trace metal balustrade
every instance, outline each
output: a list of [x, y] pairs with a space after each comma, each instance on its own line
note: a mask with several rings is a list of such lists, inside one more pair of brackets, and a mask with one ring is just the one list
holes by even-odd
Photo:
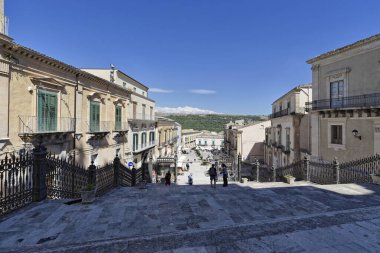
[[40, 134], [44, 133], [67, 132], [74, 132], [75, 121], [76, 122], [75, 118], [57, 117], [47, 118], [43, 118], [36, 116], [19, 116], [19, 134]]
[[306, 110], [315, 110], [334, 109], [353, 108], [357, 108], [380, 107], [380, 93], [374, 93], [372, 94], [368, 94], [338, 98], [315, 100], [311, 102], [306, 102]]

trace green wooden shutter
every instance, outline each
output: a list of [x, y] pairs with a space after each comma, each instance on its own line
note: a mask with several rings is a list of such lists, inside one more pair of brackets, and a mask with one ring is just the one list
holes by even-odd
[[115, 111], [115, 130], [121, 130], [121, 108], [120, 106], [116, 106]]
[[38, 120], [37, 121], [38, 126], [37, 128], [39, 132], [54, 131], [58, 130], [57, 129], [57, 94], [52, 93], [40, 90], [38, 92], [38, 107], [37, 116]]
[[90, 132], [98, 132], [100, 129], [100, 107], [99, 103], [91, 101], [90, 104]]
[[57, 129], [57, 95], [55, 94], [49, 94], [48, 97], [49, 97], [48, 112], [48, 120], [47, 118], [48, 125], [47, 130], [50, 131], [56, 131]]

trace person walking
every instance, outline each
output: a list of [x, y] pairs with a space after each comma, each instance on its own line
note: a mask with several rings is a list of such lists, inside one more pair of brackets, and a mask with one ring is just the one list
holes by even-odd
[[227, 187], [228, 185], [228, 172], [227, 167], [223, 162], [222, 167], [222, 171], [221, 173], [223, 177], [223, 187]]
[[[212, 164], [212, 166], [209, 170], [210, 180], [211, 187], [217, 188], [216, 187], [216, 181], [217, 173], [216, 169], [215, 164]], [[214, 186], [213, 184], [214, 181]]]
[[170, 171], [168, 171], [165, 176], [165, 186], [170, 186], [171, 182], [171, 175]]

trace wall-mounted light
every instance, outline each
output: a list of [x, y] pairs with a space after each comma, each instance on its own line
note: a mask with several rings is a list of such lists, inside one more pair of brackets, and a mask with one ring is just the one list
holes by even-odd
[[359, 138], [357, 139], [361, 140], [361, 134], [360, 136], [358, 130], [354, 129], [353, 131], [352, 129], [352, 135], [353, 133], [354, 137]]

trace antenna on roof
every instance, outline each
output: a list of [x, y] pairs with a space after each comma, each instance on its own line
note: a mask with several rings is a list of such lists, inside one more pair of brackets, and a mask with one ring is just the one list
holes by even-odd
[[114, 76], [115, 66], [112, 64], [110, 64], [111, 69], [110, 74], [110, 81], [113, 82], [115, 81]]

